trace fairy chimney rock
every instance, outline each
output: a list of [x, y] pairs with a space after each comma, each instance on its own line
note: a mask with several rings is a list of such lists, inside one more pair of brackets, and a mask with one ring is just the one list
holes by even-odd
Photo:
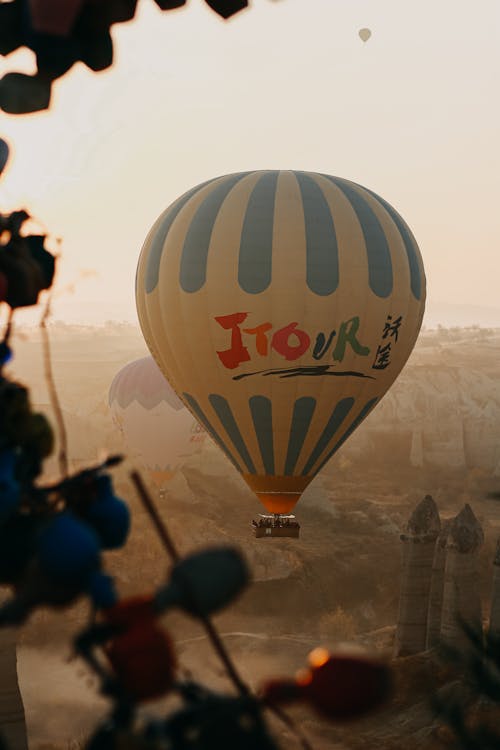
[[448, 546], [463, 554], [470, 553], [474, 553], [484, 543], [484, 534], [481, 525], [477, 519], [469, 504], [465, 504], [464, 508], [460, 512], [451, 522], [448, 539]]
[[441, 524], [437, 506], [431, 495], [426, 495], [418, 504], [411, 515], [404, 532], [401, 536], [402, 541], [409, 539], [416, 541], [417, 538], [422, 541], [435, 541], [440, 532]]
[[431, 583], [430, 587], [426, 647], [428, 649], [438, 646], [440, 634], [443, 598], [446, 553], [447, 543], [451, 525], [451, 519], [447, 519], [441, 522], [441, 527], [434, 551]]
[[443, 643], [459, 648], [465, 648], [469, 645], [462, 623], [465, 623], [479, 634], [482, 629], [482, 619], [479, 589], [478, 551], [484, 540], [483, 529], [470, 507], [467, 503], [462, 510], [451, 522], [447, 545], [440, 638]]
[[500, 537], [497, 541], [497, 543], [495, 555], [493, 563], [494, 566], [500, 566]]
[[398, 620], [396, 634], [395, 651], [396, 655], [406, 655], [422, 652], [426, 647], [428, 608], [435, 546], [441, 525], [437, 505], [431, 495], [426, 495], [413, 512], [400, 538], [402, 543], [402, 570]]

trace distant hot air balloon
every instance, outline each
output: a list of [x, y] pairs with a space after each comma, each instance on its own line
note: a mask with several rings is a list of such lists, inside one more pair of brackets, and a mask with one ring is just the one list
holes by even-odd
[[371, 36], [371, 30], [367, 28], [363, 28], [358, 31], [359, 36], [363, 42], [367, 42], [368, 40]]
[[148, 234], [140, 256], [136, 279], [136, 302], [143, 335], [156, 361], [185, 403], [212, 436], [267, 509], [276, 515], [290, 512], [309, 483], [372, 410], [399, 374], [416, 341], [424, 310], [425, 278], [420, 252], [410, 229], [391, 205], [370, 190], [348, 180], [317, 173], [294, 171], [255, 171], [217, 177], [191, 189], [164, 211]]
[[191, 456], [200, 451], [206, 434], [172, 389], [151, 357], [145, 357], [129, 363], [119, 371], [112, 382], [109, 392], [109, 404], [114, 422], [122, 432], [130, 451], [134, 454], [138, 455], [156, 483], [160, 485], [169, 479]]

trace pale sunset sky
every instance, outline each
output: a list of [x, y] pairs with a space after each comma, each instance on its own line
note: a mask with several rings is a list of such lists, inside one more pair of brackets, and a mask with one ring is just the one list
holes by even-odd
[[[77, 279], [74, 294], [62, 293], [54, 300], [53, 318], [72, 322], [100, 323], [107, 319], [136, 321], [134, 294], [135, 269], [142, 242], [155, 219], [179, 194], [207, 179], [224, 173], [267, 168], [321, 171], [353, 180], [379, 193], [399, 211], [411, 227], [420, 246], [426, 269], [429, 302], [500, 306], [500, 0], [253, 0], [250, 7], [225, 23], [200, 0], [190, 0], [183, 9], [161, 13], [151, 0], [139, 0], [136, 20], [113, 27], [115, 62], [111, 69], [95, 75], [79, 64], [54, 86], [50, 111], [16, 118], [0, 112], [0, 134], [12, 145], [12, 156], [0, 188], [0, 204], [3, 210], [25, 207], [42, 220], [50, 233], [63, 239], [58, 284], [60, 288]], [[31, 54], [24, 49], [0, 61], [0, 72], [31, 69]], [[357, 33], [361, 27], [371, 28], [372, 38], [364, 44]], [[29, 310], [18, 317], [21, 322], [34, 315]]]

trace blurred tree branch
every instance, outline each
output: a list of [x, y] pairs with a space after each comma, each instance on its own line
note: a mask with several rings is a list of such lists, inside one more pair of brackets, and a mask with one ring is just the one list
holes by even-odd
[[[33, 75], [10, 71], [0, 81], [0, 108], [10, 114], [24, 114], [49, 109], [53, 81], [65, 75], [76, 62], [80, 61], [96, 72], [109, 68], [113, 62], [113, 44], [110, 32], [112, 24], [131, 21], [135, 15], [138, 0], [11, 0], [7, 2], [0, 1], [0, 54], [6, 56], [23, 46], [31, 49], [36, 55], [37, 72]], [[222, 18], [227, 19], [248, 6], [248, 0], [205, 0], [206, 4]], [[162, 11], [174, 10], [186, 5], [188, 0], [154, 0]]]

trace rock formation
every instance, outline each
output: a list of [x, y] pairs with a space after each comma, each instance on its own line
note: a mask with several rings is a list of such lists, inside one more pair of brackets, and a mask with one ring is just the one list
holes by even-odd
[[441, 526], [437, 507], [431, 495], [426, 495], [424, 499], [418, 504], [411, 516], [404, 533], [400, 537], [402, 544], [402, 572], [398, 620], [395, 645], [395, 654], [400, 656], [422, 652], [426, 647], [427, 621], [434, 551]]
[[446, 549], [446, 557], [440, 639], [445, 644], [459, 648], [467, 647], [468, 640], [461, 623], [465, 623], [480, 634], [482, 628], [481, 604], [479, 595], [478, 552], [484, 540], [483, 531], [470, 506], [466, 504], [462, 510], [451, 522]]
[[432, 575], [430, 589], [427, 624], [426, 647], [428, 649], [435, 647], [439, 641], [441, 625], [443, 598], [446, 555], [446, 549], [451, 520], [447, 520], [441, 524], [441, 530], [436, 543], [432, 568]]
[[428, 362], [424, 364], [409, 364], [376, 409], [377, 418], [367, 423], [353, 443], [364, 435], [370, 439], [371, 450], [377, 450], [383, 440], [398, 437], [406, 451], [404, 458], [411, 466], [435, 466], [443, 468], [466, 467], [494, 471], [500, 464], [500, 390], [497, 379], [478, 370], [449, 365], [443, 362]]

